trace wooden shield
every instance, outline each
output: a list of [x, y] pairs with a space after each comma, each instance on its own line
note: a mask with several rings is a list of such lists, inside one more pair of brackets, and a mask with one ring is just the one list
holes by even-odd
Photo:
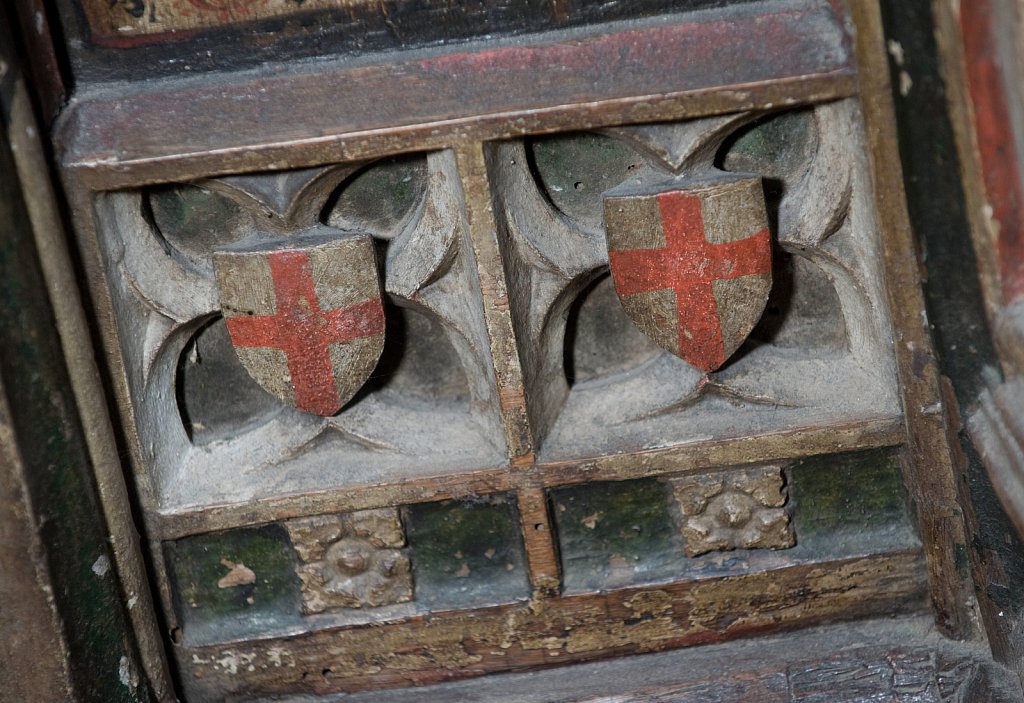
[[662, 189], [642, 192], [623, 187], [604, 193], [604, 212], [611, 273], [618, 296], [627, 314], [644, 333], [664, 348], [707, 373], [719, 368], [740, 346], [761, 317], [771, 288], [771, 243], [760, 177], [725, 173], [714, 180], [676, 183]]
[[265, 390], [305, 412], [326, 416], [336, 414], [367, 380], [383, 350], [385, 322], [380, 283], [372, 238], [366, 234], [334, 238], [291, 239], [244, 250], [228, 249], [215, 253], [214, 261], [222, 311], [237, 356], [248, 372]]

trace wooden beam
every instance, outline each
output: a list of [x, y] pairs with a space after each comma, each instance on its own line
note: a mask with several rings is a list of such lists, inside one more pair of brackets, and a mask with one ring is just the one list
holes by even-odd
[[498, 467], [368, 485], [348, 486], [306, 494], [276, 497], [242, 503], [192, 507], [149, 515], [149, 533], [158, 539], [176, 539], [187, 535], [253, 525], [308, 515], [341, 512], [512, 491], [535, 484], [551, 487], [601, 480], [623, 480], [660, 475], [690, 473], [712, 468], [804, 458], [816, 455], [898, 445], [906, 438], [902, 418], [894, 417], [818, 427], [798, 428], [757, 436], [696, 442], [626, 455], [620, 454], [515, 468]]
[[794, 566], [778, 570], [553, 599], [466, 612], [435, 613], [409, 620], [236, 644], [183, 647], [180, 658], [186, 693], [199, 693], [216, 699], [292, 693], [320, 694], [422, 684], [535, 667], [541, 664], [564, 663], [706, 643], [816, 623], [920, 609], [926, 589], [919, 550], [874, 556]]
[[453, 138], [492, 139], [522, 134], [599, 126], [804, 103], [850, 95], [854, 89], [853, 71], [842, 21], [829, 6], [779, 2], [757, 3], [603, 28], [538, 34], [530, 41], [500, 40], [464, 45], [458, 51], [428, 50], [389, 56], [387, 63], [352, 65], [352, 60], [246, 73], [229, 80], [206, 77], [83, 89], [61, 120], [57, 135], [66, 167], [81, 171], [93, 189], [111, 189], [232, 172], [291, 168], [450, 145]]

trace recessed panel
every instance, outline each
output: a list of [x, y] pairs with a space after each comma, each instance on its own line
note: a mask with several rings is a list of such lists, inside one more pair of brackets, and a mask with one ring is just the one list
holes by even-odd
[[329, 488], [377, 483], [502, 465], [506, 455], [496, 384], [461, 207], [461, 194], [451, 153], [431, 153], [281, 172], [236, 175], [104, 196], [99, 202], [101, 250], [118, 272], [109, 278], [140, 444], [145, 447], [147, 491], [160, 511], [229, 504]]
[[[562, 460], [856, 421], [898, 417], [895, 371], [885, 298], [879, 282], [879, 231], [872, 212], [857, 107], [852, 101], [777, 113], [740, 113], [679, 122], [619, 127], [599, 131], [540, 137], [497, 147], [493, 161], [509, 254], [516, 263], [510, 285], [533, 427], [541, 460]], [[551, 376], [561, 366], [566, 382]], [[610, 264], [613, 286], [605, 282]]]
[[518, 516], [513, 504], [503, 496], [491, 496], [473, 500], [455, 501], [408, 506], [405, 512], [413, 558], [413, 573], [419, 602], [427, 606], [446, 609], [495, 605], [528, 598], [530, 593]]

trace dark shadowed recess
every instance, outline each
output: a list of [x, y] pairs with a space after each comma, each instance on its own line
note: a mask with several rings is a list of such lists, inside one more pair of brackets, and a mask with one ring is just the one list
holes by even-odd
[[[998, 379], [998, 363], [988, 330], [967, 217], [959, 163], [934, 34], [934, 21], [929, 0], [907, 0], [897, 3], [880, 3], [887, 39], [902, 46], [903, 66], [897, 66], [890, 55], [892, 86], [900, 86], [899, 70], [906, 70], [914, 83], [906, 94], [893, 90], [909, 215], [922, 253], [926, 307], [942, 372], [951, 382], [965, 416], [987, 382]], [[995, 495], [987, 475], [967, 435], [961, 431], [960, 438], [967, 460], [963, 476], [977, 519], [972, 546], [981, 565], [978, 589], [990, 606], [982, 609], [996, 658], [1019, 663], [1024, 648], [1018, 631], [1024, 614], [1024, 547]]]
[[[247, 372], [236, 355], [223, 319], [218, 317], [199, 329], [183, 350], [177, 372], [177, 399], [182, 421], [193, 443], [202, 444], [239, 435], [262, 424], [284, 409], [284, 403], [263, 389]], [[441, 406], [469, 406], [469, 385], [461, 360], [438, 321], [413, 309], [387, 305], [385, 347], [380, 360], [365, 385], [345, 407], [352, 407], [371, 394], [380, 394], [382, 400], [425, 408]]]

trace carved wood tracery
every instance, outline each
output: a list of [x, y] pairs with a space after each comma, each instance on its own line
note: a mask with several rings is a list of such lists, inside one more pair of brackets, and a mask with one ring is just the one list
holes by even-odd
[[[463, 71], [480, 110], [501, 115], [471, 115], [463, 129], [452, 111], [425, 101], [409, 129], [379, 124], [360, 102], [310, 143], [295, 144], [286, 133], [242, 154], [245, 130], [221, 135], [225, 150], [216, 161], [200, 150], [162, 156], [146, 171], [147, 140], [134, 143], [138, 162], [108, 172], [96, 162], [97, 136], [75, 133], [77, 121], [111, 108], [99, 98], [66, 120], [70, 161], [82, 176], [70, 188], [96, 211], [95, 259], [108, 274], [94, 281], [96, 295], [110, 302], [109, 348], [122, 362], [122, 399], [147, 526], [164, 557], [209, 538], [230, 551], [232, 535], [264, 530], [268, 550], [295, 560], [280, 590], [305, 608], [242, 638], [226, 660], [215, 626], [192, 636], [165, 560], [156, 559], [168, 619], [185, 623], [182, 663], [195, 692], [321, 692], [433, 681], [444, 677], [694, 643], [756, 631], [777, 616], [787, 623], [920, 607], [926, 558], [932, 560], [933, 582], [957, 532], [924, 531], [925, 551], [909, 531], [856, 555], [811, 550], [790, 555], [793, 533], [778, 499], [760, 500], [777, 539], [692, 540], [690, 554], [714, 552], [654, 584], [616, 552], [608, 560], [630, 576], [604, 594], [563, 592], [566, 543], [555, 527], [553, 492], [596, 481], [652, 480], [662, 485], [701, 485], [712, 471], [746, 475], [747, 465], [907, 443], [899, 381], [912, 362], [891, 335], [908, 313], [887, 282], [886, 232], [868, 156], [874, 137], [853, 88], [850, 44], [833, 9], [773, 3], [765, 24], [750, 21], [765, 8], [733, 10], [732, 29], [764, 26], [796, 40], [800, 16], [818, 23], [808, 66], [770, 63], [756, 68], [783, 78], [756, 78], [746, 93], [724, 88], [732, 73], [683, 92], [636, 84], [630, 68], [658, 60], [644, 51], [612, 78], [591, 120], [589, 84], [569, 81], [555, 103], [541, 95], [513, 122], [498, 93], [471, 76], [506, 66], [512, 96], [521, 50], [504, 46], [483, 66], [469, 53], [383, 67], [334, 67], [329, 75], [365, 78], [383, 69], [419, 96], [432, 80]], [[765, 318], [731, 360], [712, 372], [699, 370], [652, 344], [625, 318], [607, 278], [608, 248], [600, 195], [622, 184], [643, 187], [724, 173], [753, 173], [765, 182], [776, 279]], [[342, 238], [360, 231], [372, 236], [386, 305], [383, 360], [341, 412], [321, 417], [299, 412], [252, 384], [234, 359], [211, 256], [215, 250], [277, 238], [292, 245], [314, 230]], [[417, 574], [417, 543], [364, 534], [345, 522], [364, 512], [400, 508], [423, 526], [425, 513], [470, 515], [504, 537], [497, 547], [451, 554], [458, 567], [434, 576], [450, 590], [446, 599], [432, 601]], [[171, 234], [155, 197], [164, 188], [197, 189], [224, 199], [231, 213], [210, 241]], [[413, 196], [386, 226], [371, 211], [345, 212], [346, 194], [398, 153], [406, 160]], [[543, 150], [592, 146], [611, 143], [625, 161], [565, 182], [544, 169]], [[588, 67], [619, 41], [693, 34], [685, 22], [669, 32], [648, 27], [541, 50]], [[488, 602], [467, 584], [486, 569], [512, 574]], [[736, 619], [749, 594], [781, 582], [770, 608]], [[749, 149], [751, 138], [792, 138], [797, 145], [783, 158]], [[960, 585], [944, 583], [938, 602], [962, 622]], [[130, 178], [139, 168], [161, 187], [139, 188]], [[710, 15], [692, 20], [716, 32], [726, 26]], [[259, 671], [233, 679], [241, 656]], [[778, 96], [807, 107], [779, 112]], [[300, 90], [308, 76], [296, 75], [284, 90]], [[811, 597], [794, 600], [805, 581], [813, 584]], [[92, 193], [89, 178], [105, 179], [102, 193]], [[247, 398], [218, 406], [218, 394]], [[519, 555], [499, 564], [500, 547]], [[442, 113], [451, 124], [424, 127]], [[753, 67], [748, 48], [736, 66]], [[154, 110], [144, 95], [135, 108]], [[418, 71], [425, 82], [401, 82]]]

